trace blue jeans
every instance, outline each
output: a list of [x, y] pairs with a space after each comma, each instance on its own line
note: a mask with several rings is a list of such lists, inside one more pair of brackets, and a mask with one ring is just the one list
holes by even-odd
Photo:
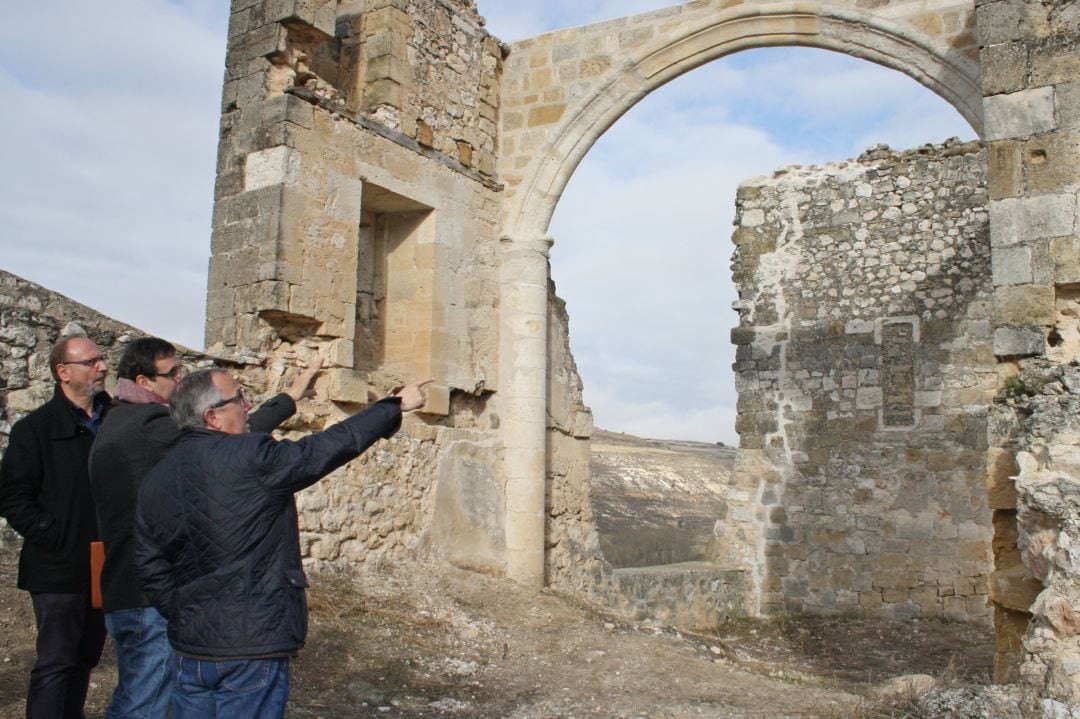
[[289, 658], [215, 661], [201, 660], [178, 656], [176, 677], [172, 698], [173, 719], [282, 719], [289, 693]]
[[136, 608], [105, 613], [106, 626], [116, 645], [118, 682], [106, 711], [106, 719], [158, 719], [166, 716], [170, 698], [170, 685], [172, 677], [173, 652], [167, 638], [165, 620], [153, 607]]

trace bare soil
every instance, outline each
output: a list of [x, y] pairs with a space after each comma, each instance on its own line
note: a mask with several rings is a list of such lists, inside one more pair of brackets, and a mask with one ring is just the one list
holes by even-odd
[[[681, 632], [649, 622], [631, 623], [550, 591], [536, 591], [454, 568], [427, 564], [392, 567], [364, 574], [312, 577], [310, 633], [307, 645], [294, 662], [289, 717], [445, 717], [538, 719], [552, 717], [651, 717], [823, 718], [905, 716], [864, 700], [868, 690], [891, 677], [914, 673], [961, 675], [976, 683], [988, 681], [992, 657], [992, 636], [988, 627], [936, 621], [900, 622], [801, 617], [772, 622], [733, 621], [706, 635]], [[22, 717], [26, 678], [33, 660], [33, 619], [28, 595], [15, 589], [15, 546], [0, 546], [0, 718]], [[90, 717], [102, 717], [115, 678], [115, 658], [110, 644], [94, 677], [87, 709]]]

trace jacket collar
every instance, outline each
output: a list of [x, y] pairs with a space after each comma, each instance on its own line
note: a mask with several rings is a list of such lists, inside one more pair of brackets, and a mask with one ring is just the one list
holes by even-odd
[[[80, 425], [74, 413], [78, 408], [67, 397], [63, 392], [59, 383], [56, 383], [53, 398], [43, 406], [49, 408], [50, 425], [49, 433], [52, 438], [69, 438], [77, 435]], [[104, 391], [94, 397], [95, 406], [100, 406], [102, 414], [108, 411], [111, 400], [110, 396]]]

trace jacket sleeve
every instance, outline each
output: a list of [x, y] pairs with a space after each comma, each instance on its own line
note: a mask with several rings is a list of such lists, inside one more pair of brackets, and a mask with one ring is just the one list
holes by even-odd
[[150, 522], [149, 523], [141, 510], [136, 515], [134, 553], [135, 570], [140, 587], [145, 595], [158, 611], [167, 619], [173, 596], [172, 566], [165, 556], [160, 538], [156, 537]]
[[44, 466], [39, 443], [35, 440], [34, 429], [23, 421], [13, 425], [7, 448], [0, 463], [0, 513], [17, 532], [33, 544], [49, 550], [58, 550], [62, 539], [55, 519], [39, 502], [43, 481]]
[[286, 393], [280, 393], [265, 402], [249, 416], [249, 427], [254, 432], [269, 433], [296, 412], [296, 405], [293, 399]]
[[284, 494], [296, 492], [313, 484], [324, 476], [358, 456], [379, 439], [391, 437], [400, 427], [402, 413], [400, 398], [392, 397], [380, 401], [363, 411], [336, 424], [328, 429], [296, 441], [277, 441], [265, 436], [258, 449], [257, 460], [262, 481], [271, 492]]

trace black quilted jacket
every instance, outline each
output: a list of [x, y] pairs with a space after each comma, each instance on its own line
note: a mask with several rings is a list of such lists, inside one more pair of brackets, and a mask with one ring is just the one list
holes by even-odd
[[400, 399], [388, 398], [326, 430], [295, 441], [277, 441], [263, 433], [230, 435], [208, 430], [186, 431], [175, 448], [145, 477], [139, 492], [136, 525], [135, 564], [143, 591], [168, 622], [168, 636], [177, 653], [202, 659], [234, 659], [293, 655], [304, 644], [307, 628], [305, 580], [299, 552], [297, 517], [293, 495], [354, 458], [380, 438], [391, 436], [401, 424]]
[[[90, 485], [93, 493], [100, 536], [105, 545], [105, 560], [101, 576], [102, 604], [106, 612], [144, 607], [149, 605], [136, 580], [133, 556], [136, 501], [140, 483], [151, 468], [156, 465], [179, 439], [181, 432], [169, 415], [168, 408], [158, 404], [135, 404], [120, 402], [113, 406], [96, 437], [89, 457]], [[295, 412], [296, 405], [289, 395], [282, 393], [267, 401], [249, 416], [249, 424], [253, 431], [270, 432]]]

